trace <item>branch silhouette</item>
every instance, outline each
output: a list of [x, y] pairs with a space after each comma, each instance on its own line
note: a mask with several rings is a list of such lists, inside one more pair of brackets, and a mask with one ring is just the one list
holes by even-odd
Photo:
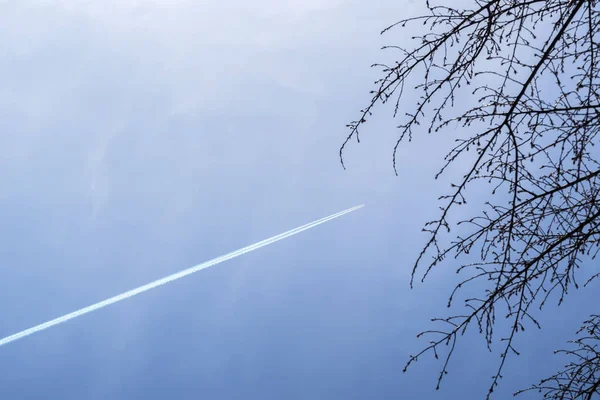
[[[449, 295], [448, 308], [462, 288], [477, 281], [486, 287], [480, 296], [464, 300], [468, 313], [432, 319], [443, 327], [422, 332], [418, 335], [431, 337], [429, 344], [409, 359], [404, 370], [428, 352], [439, 358], [441, 349], [446, 349], [442, 368], [437, 379], [438, 389], [446, 373], [457, 342], [473, 323], [485, 339], [490, 352], [495, 338], [496, 316], [501, 310], [509, 322], [499, 338], [502, 343], [501, 360], [491, 382], [486, 398], [490, 398], [498, 385], [510, 354], [520, 354], [514, 346], [515, 336], [529, 325], [541, 328], [534, 314], [545, 306], [552, 293], [557, 293], [559, 305], [572, 288], [579, 288], [576, 278], [581, 265], [595, 258], [600, 248], [600, 160], [595, 148], [600, 130], [600, 80], [598, 60], [600, 31], [600, 5], [598, 0], [474, 0], [472, 10], [427, 3], [427, 14], [402, 20], [384, 29], [381, 34], [419, 22], [426, 32], [414, 38], [414, 47], [384, 46], [386, 50], [400, 51], [402, 55], [393, 65], [373, 64], [382, 71], [366, 108], [360, 110], [358, 119], [347, 124], [349, 132], [340, 149], [340, 162], [345, 169], [344, 150], [353, 138], [359, 139], [359, 132], [378, 106], [392, 102], [393, 117], [401, 119], [398, 139], [392, 152], [392, 166], [397, 176], [397, 150], [401, 143], [408, 141], [423, 128], [428, 133], [460, 131], [454, 146], [448, 151], [436, 180], [458, 159], [469, 159], [468, 166], [450, 193], [440, 197], [442, 204], [439, 217], [424, 224], [428, 237], [413, 266], [410, 286], [422, 269], [421, 281], [450, 255], [458, 259], [476, 254], [477, 261], [461, 264], [456, 273], [470, 273]], [[562, 351], [574, 360], [563, 371], [515, 394], [534, 389], [543, 392], [544, 398], [562, 399], [571, 398], [591, 399], [594, 394], [600, 395], [599, 317], [593, 314], [578, 333], [587, 332], [587, 336], [574, 341], [578, 349]], [[449, 217], [454, 209], [467, 203], [466, 189], [477, 183], [489, 191], [484, 210], [456, 223], [450, 223]], [[418, 82], [411, 94], [417, 93], [418, 98], [403, 116], [399, 115], [412, 78]], [[447, 245], [441, 243], [458, 224], [468, 233], [451, 239]], [[587, 287], [600, 274], [588, 274]]]

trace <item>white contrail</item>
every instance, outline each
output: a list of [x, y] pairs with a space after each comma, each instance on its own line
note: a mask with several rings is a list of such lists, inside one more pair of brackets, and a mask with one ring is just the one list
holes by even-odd
[[126, 299], [149, 290], [168, 283], [209, 267], [270, 244], [306, 230], [363, 207], [365, 205], [360, 205], [320, 219], [310, 223], [245, 247], [222, 256], [154, 281], [145, 285], [78, 310], [6, 337], [0, 340], [0, 346], [4, 345], [35, 333], [39, 332], [77, 317], [91, 312]]

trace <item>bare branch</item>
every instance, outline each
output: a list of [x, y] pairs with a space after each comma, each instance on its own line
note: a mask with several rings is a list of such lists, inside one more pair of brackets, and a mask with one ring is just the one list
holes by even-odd
[[[535, 314], [556, 292], [559, 305], [571, 288], [579, 288], [575, 275], [584, 258], [593, 259], [600, 250], [600, 167], [596, 146], [600, 131], [600, 72], [597, 60], [600, 32], [599, 0], [473, 0], [473, 9], [461, 9], [427, 3], [428, 14], [399, 21], [386, 29], [382, 33], [417, 22], [429, 28], [409, 50], [395, 45], [384, 47], [404, 54], [393, 66], [375, 64], [383, 69], [368, 106], [360, 112], [360, 117], [348, 125], [350, 132], [340, 149], [341, 163], [344, 148], [363, 126], [379, 104], [394, 101], [394, 117], [401, 118], [398, 140], [393, 150], [392, 165], [397, 174], [396, 155], [399, 144], [413, 137], [424, 123], [429, 134], [444, 131], [457, 136], [436, 179], [461, 157], [472, 161], [449, 194], [442, 196], [441, 216], [425, 225], [428, 238], [413, 267], [411, 288], [418, 269], [423, 268], [422, 281], [449, 256], [456, 258], [476, 256], [476, 261], [462, 264], [456, 273], [471, 272], [450, 294], [448, 307], [463, 286], [482, 281], [488, 286], [481, 296], [464, 300], [468, 313], [433, 319], [447, 328], [423, 331], [419, 336], [435, 336], [423, 350], [410, 357], [406, 368], [429, 351], [437, 358], [442, 345], [448, 349], [437, 383], [438, 387], [446, 373], [457, 339], [474, 322], [491, 350], [497, 313], [501, 311], [511, 323], [499, 340], [504, 343], [500, 363], [487, 394], [488, 399], [498, 384], [509, 354], [517, 354], [513, 338], [529, 324], [540, 327]], [[490, 190], [483, 210], [455, 224], [450, 222], [451, 211], [467, 203], [467, 189], [477, 184], [477, 191]], [[399, 113], [410, 78], [421, 82], [410, 92], [418, 95], [418, 101], [402, 117]], [[451, 230], [460, 225], [461, 235], [443, 244]], [[598, 380], [589, 383], [586, 393], [596, 393]], [[586, 281], [585, 287], [600, 275], [596, 272]], [[578, 391], [574, 380], [569, 390]]]

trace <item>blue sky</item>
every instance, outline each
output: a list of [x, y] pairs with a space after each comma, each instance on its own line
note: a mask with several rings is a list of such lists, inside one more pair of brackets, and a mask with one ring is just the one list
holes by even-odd
[[[472, 335], [463, 340], [440, 393], [434, 391], [439, 364], [427, 356], [405, 374], [400, 373], [407, 358], [425, 343], [414, 338], [433, 316], [444, 315], [447, 296], [456, 281], [452, 263], [446, 264], [413, 290], [408, 287], [411, 266], [425, 239], [419, 229], [436, 214], [436, 197], [448, 188], [448, 182], [433, 181], [449, 138], [421, 137], [399, 151], [399, 177], [394, 176], [390, 156], [396, 133], [389, 112], [375, 117], [363, 134], [360, 146], [352, 142], [345, 155], [348, 171], [341, 169], [337, 153], [347, 133], [344, 127], [366, 103], [376, 72], [368, 66], [389, 56], [378, 51], [381, 44], [406, 40], [407, 31], [398, 30], [382, 39], [377, 32], [399, 18], [417, 12], [416, 2], [320, 0], [268, 1], [19, 1], [0, 1], [0, 71], [3, 83], [0, 95], [0, 255], [0, 337], [5, 336], [316, 219], [365, 202], [365, 208], [298, 235], [152, 291], [0, 348], [0, 398], [120, 399], [157, 398], [261, 399], [468, 398], [484, 395], [500, 355], [486, 353], [483, 340]], [[571, 296], [561, 308], [542, 315], [543, 332], [527, 331], [517, 342], [524, 354], [511, 360], [498, 399], [506, 396], [561, 366], [551, 350], [562, 345], [591, 310], [585, 307], [592, 294], [582, 291]]]

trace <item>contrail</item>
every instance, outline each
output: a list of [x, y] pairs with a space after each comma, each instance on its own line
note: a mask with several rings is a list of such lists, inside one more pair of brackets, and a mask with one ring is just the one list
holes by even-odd
[[126, 299], [184, 277], [193, 273], [265, 246], [296, 234], [363, 207], [364, 204], [348, 209], [288, 231], [213, 259], [165, 277], [97, 303], [54, 319], [6, 337], [0, 340], [0, 346], [2, 346], [30, 335], [44, 330], [72, 319]]

